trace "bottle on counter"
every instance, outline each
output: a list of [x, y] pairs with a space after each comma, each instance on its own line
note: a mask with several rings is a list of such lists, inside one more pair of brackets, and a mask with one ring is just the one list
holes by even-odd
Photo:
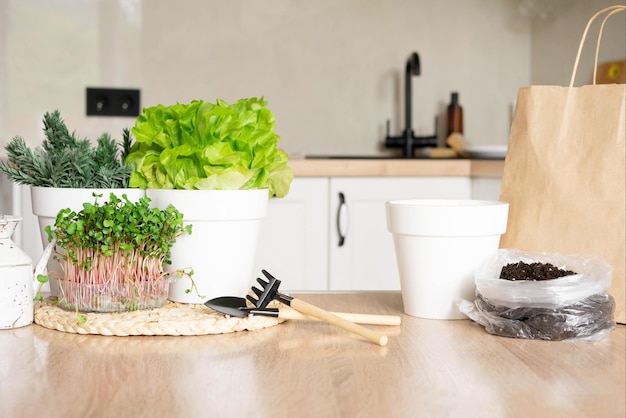
[[451, 92], [451, 101], [447, 108], [447, 132], [446, 139], [453, 133], [463, 133], [463, 111], [462, 107], [459, 103], [459, 97], [457, 92]]

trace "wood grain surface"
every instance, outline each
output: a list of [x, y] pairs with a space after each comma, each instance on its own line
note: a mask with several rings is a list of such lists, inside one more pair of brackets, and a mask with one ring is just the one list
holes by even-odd
[[346, 177], [379, 176], [469, 176], [471, 171], [471, 162], [467, 159], [449, 159], [443, 160], [429, 159], [304, 159], [289, 160], [289, 166], [293, 169], [295, 177], [331, 177], [335, 176]]
[[264, 330], [221, 335], [173, 337], [148, 336], [116, 337], [69, 334], [34, 325], [13, 330], [0, 330], [0, 417], [11, 417], [414, 417], [625, 417], [625, 325], [618, 325], [607, 338], [599, 342], [557, 342], [513, 339], [489, 335], [478, 325], [468, 320], [424, 320], [403, 315], [401, 297], [399, 292], [348, 293], [298, 294], [298, 298], [329, 310], [377, 314], [402, 315], [402, 325], [394, 327], [368, 326], [389, 335], [389, 345], [382, 347], [371, 343], [356, 335], [321, 322], [291, 321]]
[[319, 159], [294, 159], [289, 161], [289, 166], [293, 169], [295, 177], [352, 177], [375, 176], [456, 176], [487, 177], [501, 177], [505, 160], [446, 159]]

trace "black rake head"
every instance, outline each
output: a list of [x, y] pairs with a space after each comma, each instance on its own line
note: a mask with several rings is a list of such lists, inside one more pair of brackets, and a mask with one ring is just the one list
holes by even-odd
[[261, 271], [266, 277], [266, 279], [262, 278], [257, 278], [257, 282], [261, 285], [262, 290], [253, 286], [251, 289], [256, 296], [256, 300], [251, 294], [246, 296], [247, 300], [251, 302], [255, 307], [261, 309], [266, 308], [271, 301], [276, 298], [281, 281], [277, 279], [265, 270]]

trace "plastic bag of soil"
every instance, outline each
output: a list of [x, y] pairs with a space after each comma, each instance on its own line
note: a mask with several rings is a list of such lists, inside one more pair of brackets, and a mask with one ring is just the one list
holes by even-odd
[[[482, 326], [491, 334], [508, 337], [557, 341], [571, 339], [597, 341], [606, 336], [614, 327], [613, 315], [615, 307], [614, 298], [607, 293], [611, 283], [612, 267], [601, 258], [586, 254], [566, 255], [554, 253], [525, 252], [513, 249], [501, 249], [478, 269], [475, 276], [476, 298], [474, 302], [463, 300], [458, 303], [460, 311]], [[525, 276], [535, 275], [531, 277], [514, 277], [516, 271]]]

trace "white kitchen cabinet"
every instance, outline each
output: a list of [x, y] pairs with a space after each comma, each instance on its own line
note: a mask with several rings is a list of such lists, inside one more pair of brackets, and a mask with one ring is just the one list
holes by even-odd
[[[392, 237], [386, 226], [385, 202], [398, 199], [433, 198], [469, 199], [471, 195], [470, 177], [347, 177], [330, 179], [330, 187], [329, 280], [329, 290], [400, 290], [400, 284]], [[345, 201], [341, 206], [341, 195]]]
[[328, 189], [329, 177], [316, 178], [295, 178], [286, 197], [279, 199], [270, 199], [266, 217], [262, 220], [255, 264], [255, 274], [260, 275], [263, 268], [282, 281], [281, 290], [316, 290], [328, 290], [328, 230], [329, 220]]
[[472, 199], [479, 200], [491, 200], [498, 201], [499, 199], [501, 184], [501, 177], [476, 177], [471, 179], [472, 189]]
[[[399, 290], [400, 284], [392, 237], [386, 226], [385, 202], [397, 199], [436, 198], [467, 199], [497, 199], [499, 178], [484, 184], [464, 176], [427, 177], [303, 177], [294, 179], [288, 197], [281, 199], [271, 199], [266, 218], [262, 221], [255, 271], [258, 275], [263, 267], [282, 281], [281, 289], [306, 291], [321, 290]], [[341, 195], [345, 203], [340, 204]]]

